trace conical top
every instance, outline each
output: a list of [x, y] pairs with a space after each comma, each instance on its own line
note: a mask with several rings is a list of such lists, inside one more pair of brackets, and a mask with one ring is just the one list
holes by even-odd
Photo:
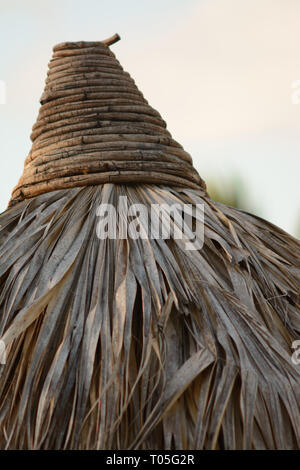
[[190, 187], [194, 189], [206, 186], [192, 165], [191, 156], [175, 141], [166, 129], [166, 125], [159, 113], [150, 106], [136, 86], [129, 74], [125, 72], [109, 47], [113, 40], [102, 42], [73, 42], [61, 43], [54, 47], [40, 109], [31, 137], [33, 144], [25, 163], [23, 174], [13, 192], [11, 205], [25, 198], [30, 198], [46, 192], [73, 187], [99, 184], [108, 182], [119, 183], [154, 183]]

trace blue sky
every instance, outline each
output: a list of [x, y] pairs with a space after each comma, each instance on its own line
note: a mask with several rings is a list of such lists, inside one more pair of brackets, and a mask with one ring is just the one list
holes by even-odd
[[102, 40], [118, 32], [123, 40], [113, 46], [113, 50], [123, 66], [132, 76], [150, 104], [160, 112], [173, 136], [191, 153], [196, 167], [203, 178], [209, 180], [213, 177], [221, 183], [234, 174], [238, 174], [247, 186], [247, 194], [263, 216], [292, 233], [296, 233], [300, 206], [299, 176], [300, 172], [300, 105], [291, 104], [291, 84], [300, 77], [300, 2], [296, 0], [155, 0], [148, 1], [44, 0], [0, 1], [0, 79], [7, 83], [7, 103], [0, 105], [0, 149], [1, 153], [0, 192], [0, 211], [5, 209], [12, 190], [21, 174], [24, 160], [30, 148], [29, 136], [37, 115], [41, 95], [53, 45], [61, 41], [76, 40]]

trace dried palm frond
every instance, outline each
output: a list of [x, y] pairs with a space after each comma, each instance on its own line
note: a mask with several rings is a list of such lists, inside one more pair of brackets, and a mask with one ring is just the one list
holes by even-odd
[[[33, 147], [9, 208], [0, 217], [0, 339], [6, 345], [6, 364], [0, 365], [0, 449], [300, 449], [300, 366], [291, 360], [293, 342], [300, 337], [300, 242], [273, 225], [248, 213], [212, 201], [206, 192], [204, 183], [192, 166], [190, 157], [169, 135], [157, 114], [146, 103], [116, 62], [106, 45], [95, 43], [69, 43], [56, 46], [48, 81], [55, 80], [42, 96], [42, 107], [33, 134]], [[151, 218], [153, 204], [161, 209], [162, 219], [169, 217], [165, 205], [204, 206], [204, 244], [196, 250], [187, 250], [186, 245], [196, 230], [196, 241], [202, 241], [196, 212], [183, 222], [184, 210], [171, 217], [171, 238], [152, 237], [149, 230], [158, 230], [161, 217]], [[99, 209], [109, 203], [120, 213], [114, 237], [101, 238], [98, 233]], [[96, 113], [81, 105], [94, 99], [99, 107], [111, 92], [110, 100], [137, 100], [134, 116], [129, 116], [127, 110], [111, 110], [110, 105]], [[145, 209], [134, 220], [144, 236], [123, 238], [123, 224], [131, 225], [132, 218], [120, 203], [126, 197], [129, 206], [142, 203]], [[114, 80], [101, 91], [103, 76], [94, 77], [90, 68], [107, 69], [105, 73], [122, 75], [122, 80], [130, 82], [120, 94]], [[73, 108], [74, 101], [83, 115], [79, 119]], [[79, 83], [74, 79], [83, 73], [88, 75]]]
[[[206, 449], [225, 448], [282, 449], [300, 447], [299, 392], [300, 367], [291, 362], [291, 344], [300, 334], [299, 307], [299, 242], [275, 227], [251, 215], [212, 201], [201, 191], [145, 185], [108, 185], [51, 192], [20, 203], [1, 216], [1, 332], [9, 350], [0, 383], [0, 423], [2, 448], [59, 449], [164, 449]], [[129, 205], [140, 201], [150, 210], [150, 204], [165, 202], [205, 204], [205, 244], [201, 251], [186, 251], [183, 239], [99, 239], [96, 234], [97, 208], [103, 202], [117, 205], [120, 196], [127, 196]]]

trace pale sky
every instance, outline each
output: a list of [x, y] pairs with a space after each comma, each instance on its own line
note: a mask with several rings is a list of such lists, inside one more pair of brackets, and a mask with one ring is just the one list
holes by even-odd
[[118, 32], [123, 39], [111, 47], [125, 70], [129, 72], [150, 104], [160, 112], [173, 136], [192, 155], [195, 166], [203, 178], [209, 181], [212, 177], [221, 183], [237, 173], [245, 183], [250, 199], [264, 217], [291, 233], [295, 233], [300, 217], [300, 104], [292, 104], [292, 83], [300, 79], [300, 0], [122, 0], [107, 1], [95, 0], [0, 0], [0, 81], [5, 81], [7, 92], [6, 104], [0, 104], [0, 144], [1, 158], [0, 189], [0, 210], [5, 210], [11, 192], [22, 172], [23, 163], [30, 148], [30, 132], [36, 118], [53, 45], [61, 41], [102, 40]]

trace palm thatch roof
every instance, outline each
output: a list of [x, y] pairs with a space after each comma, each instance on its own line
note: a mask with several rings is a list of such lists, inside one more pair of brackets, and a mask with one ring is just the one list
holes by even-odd
[[[300, 449], [300, 366], [291, 361], [292, 343], [300, 337], [300, 243], [279, 228], [255, 216], [210, 200], [202, 180], [192, 166], [190, 156], [170, 136], [160, 115], [149, 106], [129, 76], [122, 69], [106, 43], [63, 43], [55, 47], [37, 122], [33, 129], [33, 147], [26, 160], [24, 172], [13, 194], [9, 207], [0, 217], [0, 339], [6, 344], [6, 364], [1, 366], [0, 387], [0, 449]], [[99, 205], [109, 203], [120, 210], [119, 199], [126, 196], [128, 204], [143, 204], [150, 214], [152, 205], [183, 204], [204, 205], [204, 246], [192, 252], [186, 249], [185, 238], [120, 237], [120, 225], [115, 238], [98, 239], [97, 228]], [[173, 231], [182, 227], [180, 217], [171, 220]], [[191, 233], [196, 222], [194, 214], [187, 223]], [[139, 217], [140, 227], [146, 229], [144, 217]]]

